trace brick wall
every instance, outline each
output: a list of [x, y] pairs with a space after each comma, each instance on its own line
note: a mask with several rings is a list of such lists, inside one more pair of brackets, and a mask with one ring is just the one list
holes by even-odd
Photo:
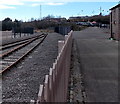
[[116, 39], [119, 40], [120, 38], [120, 7], [116, 7], [118, 8], [113, 8], [115, 9], [111, 10], [111, 22], [110, 20], [111, 24], [111, 34], [115, 40]]

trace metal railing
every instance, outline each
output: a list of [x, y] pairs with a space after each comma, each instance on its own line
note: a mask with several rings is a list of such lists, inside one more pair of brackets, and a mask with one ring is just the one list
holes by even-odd
[[69, 78], [70, 64], [71, 56], [72, 40], [72, 35], [73, 31], [71, 31], [71, 32], [67, 34], [69, 35], [65, 35], [65, 40], [63, 41], [58, 41], [58, 55], [56, 61], [55, 59], [55, 63], [53, 63], [53, 67], [51, 69], [50, 67], [49, 75], [46, 75], [45, 77], [45, 81], [43, 85], [40, 85], [39, 91], [38, 95], [37, 104], [46, 102], [66, 102], [67, 100], [68, 83]]

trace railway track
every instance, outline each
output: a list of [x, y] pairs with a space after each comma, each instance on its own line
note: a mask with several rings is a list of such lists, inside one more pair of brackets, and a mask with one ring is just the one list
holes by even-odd
[[1, 67], [0, 73], [2, 73], [14, 66], [16, 64], [26, 56], [32, 51], [40, 44], [43, 42], [47, 35], [48, 34], [42, 34], [42, 35], [35, 37], [31, 39], [26, 40], [12, 44], [7, 45], [2, 47], [0, 47], [1, 54], [0, 55], [1, 60], [0, 63], [0, 69]]
[[1, 58], [9, 54], [10, 52], [11, 50], [11, 52], [15, 50], [15, 48], [18, 49], [16, 48], [23, 47], [21, 46], [27, 44], [28, 41], [28, 43], [34, 39], [35, 39], [34, 37], [33, 39], [29, 39], [24, 41], [19, 41], [21, 42], [14, 43], [0, 47], [0, 54], [1, 52], [0, 57]]

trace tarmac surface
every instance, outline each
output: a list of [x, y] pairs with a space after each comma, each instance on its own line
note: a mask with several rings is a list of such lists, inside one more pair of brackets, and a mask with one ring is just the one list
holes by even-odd
[[[76, 64], [78, 66], [77, 69], [79, 68], [79, 74], [83, 77], [82, 80], [83, 81], [82, 83], [84, 87], [85, 92], [83, 100], [86, 102], [118, 102], [118, 42], [114, 40], [110, 40], [110, 34], [109, 34], [105, 32], [101, 29], [96, 27], [91, 27], [81, 31], [76, 31], [73, 33], [74, 41], [74, 45], [76, 48], [77, 57], [79, 62], [80, 63]], [[78, 94], [75, 94], [74, 98], [76, 99], [76, 98], [80, 99], [77, 101], [81, 101], [81, 96], [79, 97], [78, 95], [81, 90], [77, 91]], [[78, 90], [80, 88], [79, 84], [76, 84], [76, 89], [78, 86]], [[76, 83], [81, 83], [79, 82], [78, 82]]]

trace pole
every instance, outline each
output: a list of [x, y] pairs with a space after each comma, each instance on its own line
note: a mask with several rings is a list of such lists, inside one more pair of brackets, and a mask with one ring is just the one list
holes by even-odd
[[100, 15], [102, 14], [101, 11], [102, 10], [100, 6], [100, 10], [99, 8], [100, 12], [99, 16]]
[[41, 19], [41, 4], [40, 6], [40, 21]]

